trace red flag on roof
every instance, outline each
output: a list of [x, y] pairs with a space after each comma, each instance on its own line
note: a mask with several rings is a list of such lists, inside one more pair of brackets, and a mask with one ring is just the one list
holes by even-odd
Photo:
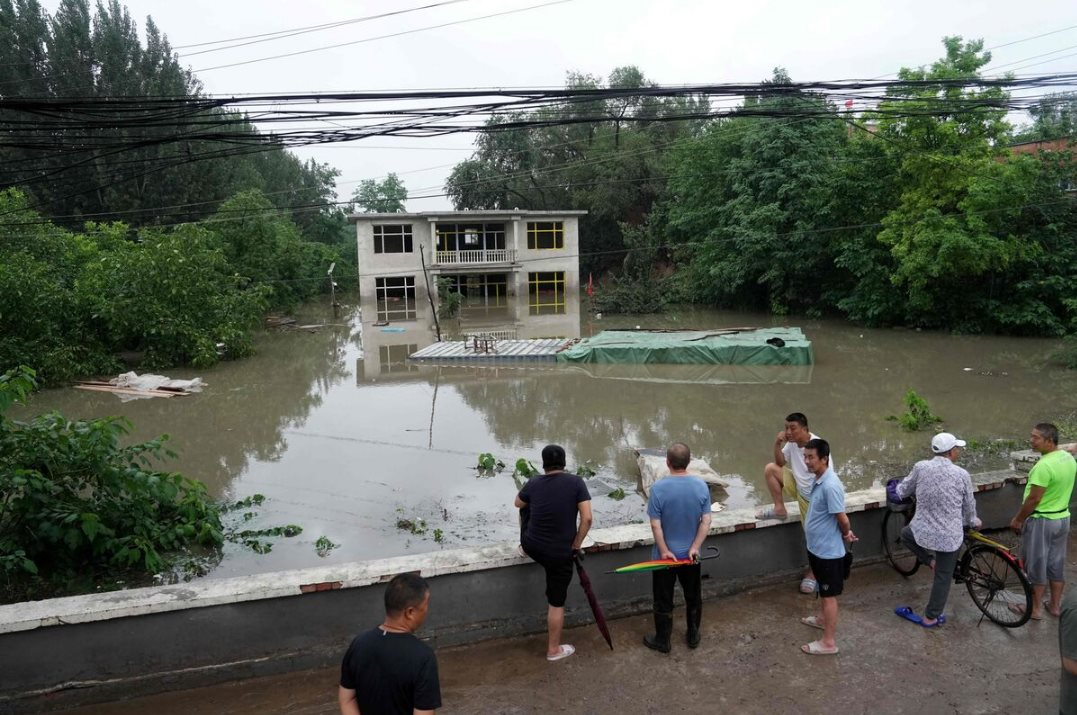
[[852, 108], [854, 103], [854, 102], [851, 98], [844, 103], [846, 108]]

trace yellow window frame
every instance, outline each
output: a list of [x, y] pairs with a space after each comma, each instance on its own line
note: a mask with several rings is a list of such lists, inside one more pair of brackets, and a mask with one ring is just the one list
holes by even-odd
[[[564, 250], [564, 222], [554, 221], [550, 222], [527, 222], [527, 238], [529, 250]], [[549, 239], [552, 244], [551, 246], [540, 246], [540, 239]], [[547, 228], [540, 226], [550, 226]]]

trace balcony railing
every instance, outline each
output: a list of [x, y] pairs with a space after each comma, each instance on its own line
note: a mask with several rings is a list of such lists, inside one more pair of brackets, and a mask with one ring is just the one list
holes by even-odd
[[509, 263], [515, 262], [516, 256], [516, 249], [478, 249], [474, 250], [444, 251], [435, 251], [435, 265], [467, 265]]

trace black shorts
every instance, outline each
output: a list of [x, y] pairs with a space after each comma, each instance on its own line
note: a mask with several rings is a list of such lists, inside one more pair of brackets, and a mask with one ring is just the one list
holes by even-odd
[[572, 578], [573, 570], [573, 562], [572, 558], [564, 559], [556, 559], [547, 557], [543, 555], [530, 552], [525, 546], [525, 553], [544, 568], [546, 579], [546, 588], [545, 592], [548, 604], [553, 607], [563, 607], [567, 599], [567, 591]]
[[816, 556], [809, 551], [808, 555], [809, 565], [818, 584], [818, 593], [820, 597], [836, 597], [842, 593], [845, 573], [845, 561], [844, 557], [832, 559], [823, 559]]

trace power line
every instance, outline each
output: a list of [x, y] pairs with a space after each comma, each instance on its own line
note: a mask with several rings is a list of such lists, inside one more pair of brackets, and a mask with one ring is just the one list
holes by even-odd
[[214, 66], [195, 70], [195, 72], [204, 72], [290, 57], [349, 46], [407, 35], [434, 29], [439, 29], [497, 17], [510, 15], [569, 2], [573, 0], [552, 0], [541, 4], [465, 19], [368, 38], [288, 53]]
[[406, 9], [317, 25], [283, 30], [274, 32], [192, 44], [174, 47], [175, 50], [195, 48], [234, 42], [240, 43], [189, 53], [181, 53], [181, 57], [188, 58], [206, 53], [236, 48], [295, 36], [365, 22], [397, 16], [419, 11], [466, 2], [471, 0], [442, 0], [442, 1]]

